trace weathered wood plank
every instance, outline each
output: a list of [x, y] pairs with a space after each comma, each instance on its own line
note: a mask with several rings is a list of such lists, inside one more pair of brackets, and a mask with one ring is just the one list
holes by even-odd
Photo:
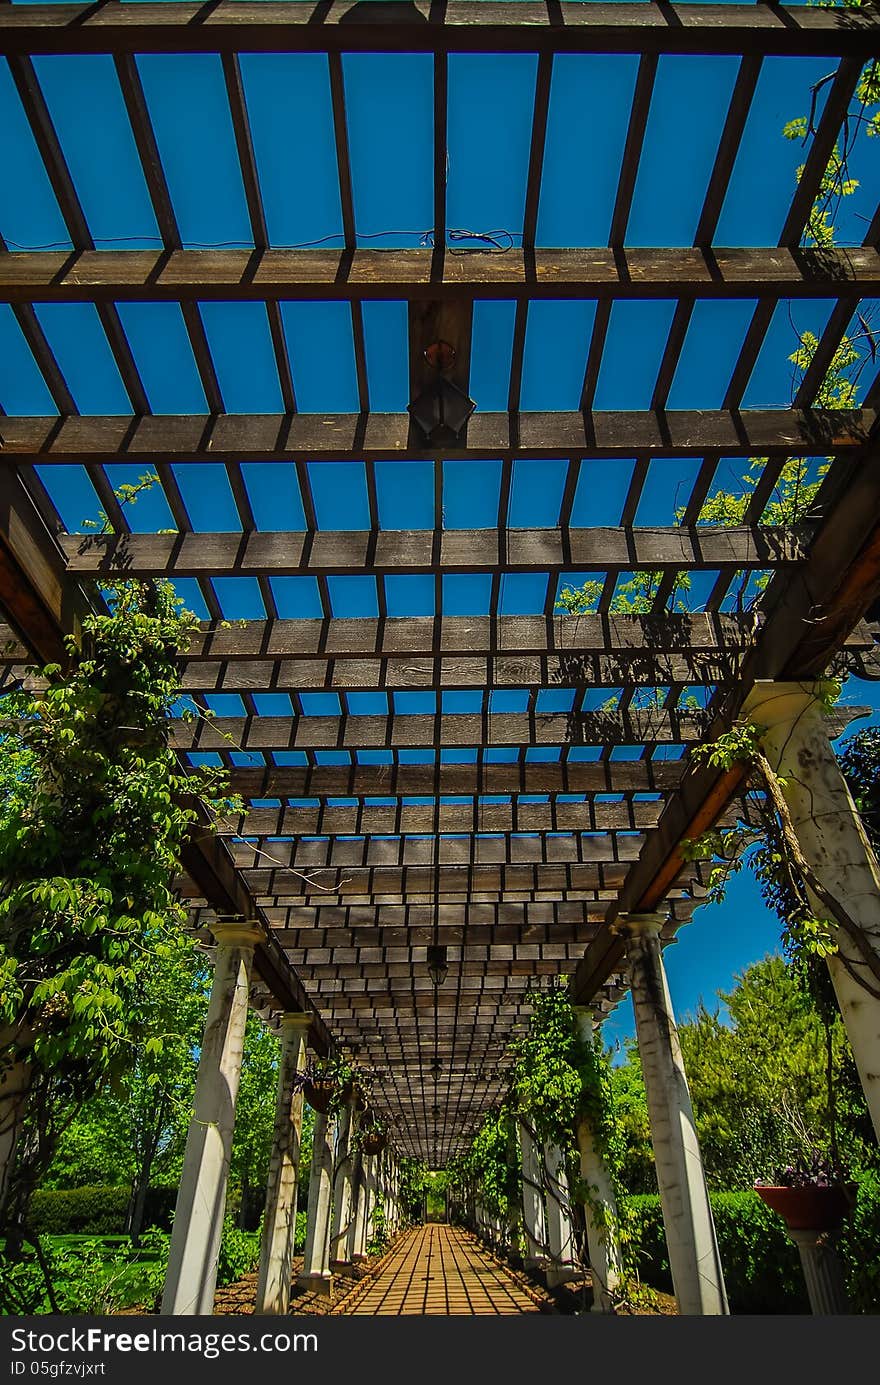
[[0, 301], [13, 303], [213, 300], [231, 301], [328, 300], [358, 301], [404, 296], [409, 302], [501, 298], [508, 300], [552, 298], [615, 299], [678, 298], [686, 300], [765, 297], [833, 298], [839, 294], [871, 297], [880, 291], [880, 251], [872, 246], [824, 249], [760, 247], [625, 248], [536, 248], [528, 255], [517, 247], [503, 254], [476, 250], [464, 256], [445, 256], [439, 280], [432, 249], [370, 249], [146, 250], [0, 252]]
[[0, 53], [98, 52], [441, 51], [728, 53], [755, 53], [821, 56], [855, 53], [867, 57], [878, 52], [877, 21], [871, 10], [839, 11], [766, 4], [666, 4], [659, 6], [631, 3], [477, 3], [473, 0], [452, 0], [440, 7], [423, 0], [408, 4], [351, 4], [346, 0], [329, 0], [318, 7], [313, 2], [279, 3], [275, 0], [216, 0], [208, 9], [198, 0], [179, 0], [175, 3], [120, 4], [107, 0], [100, 6], [78, 4], [3, 6], [0, 10]]
[[455, 571], [493, 571], [500, 566], [512, 571], [604, 571], [610, 568], [684, 569], [750, 568], [769, 569], [801, 562], [807, 551], [808, 530], [801, 528], [752, 527], [576, 528], [488, 530], [398, 530], [94, 535], [60, 537], [71, 574], [120, 571], [131, 577], [173, 577], [214, 575], [273, 576], [283, 575]]
[[[230, 414], [194, 415], [46, 417], [7, 416], [0, 421], [1, 459], [38, 462], [199, 461], [338, 459], [430, 458], [437, 449], [412, 445], [408, 414], [368, 414], [332, 415], [299, 413], [263, 415]], [[875, 410], [750, 410], [602, 412], [482, 413], [478, 410], [468, 425], [467, 445], [442, 447], [443, 457], [466, 459], [521, 455], [531, 458], [566, 455], [608, 457], [703, 455], [707, 450], [729, 455], [789, 456], [795, 454], [824, 455], [850, 451], [866, 444], [877, 419]]]

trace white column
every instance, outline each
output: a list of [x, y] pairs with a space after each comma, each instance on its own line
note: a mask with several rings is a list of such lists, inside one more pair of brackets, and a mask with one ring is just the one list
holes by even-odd
[[353, 1211], [352, 1178], [354, 1155], [351, 1145], [354, 1106], [352, 1097], [343, 1107], [338, 1122], [334, 1174], [329, 1258], [331, 1267], [348, 1263], [348, 1235]]
[[[613, 1312], [613, 1295], [620, 1280], [621, 1258], [618, 1232], [619, 1216], [615, 1192], [610, 1173], [596, 1142], [589, 1118], [585, 1113], [579, 1112], [576, 1121], [576, 1135], [580, 1159], [581, 1178], [589, 1191], [589, 1199], [583, 1203], [593, 1297], [592, 1312]], [[582, 1043], [594, 1045], [597, 1024], [593, 1012], [587, 1007], [574, 1007]]]
[[373, 1172], [372, 1168], [374, 1156], [360, 1154], [360, 1170], [359, 1191], [354, 1222], [354, 1247], [352, 1253], [353, 1263], [361, 1262], [367, 1259], [367, 1245], [370, 1238], [370, 1218], [372, 1210]]
[[161, 1309], [162, 1315], [201, 1315], [212, 1314], [237, 1097], [248, 1008], [249, 978], [254, 949], [263, 933], [243, 919], [227, 919], [211, 925], [217, 941], [212, 989], [200, 1054], [194, 1098], [194, 1110], [189, 1127], [171, 1237], [168, 1266]]
[[541, 1169], [539, 1154], [531, 1132], [523, 1123], [519, 1124], [522, 1171], [523, 1224], [526, 1244], [525, 1269], [544, 1269], [546, 1262], [544, 1250], [546, 1241]]
[[672, 1277], [680, 1315], [725, 1315], [729, 1311], [715, 1232], [685, 1071], [662, 958], [659, 932], [666, 919], [656, 914], [620, 915], [619, 928], [627, 937], [626, 947], [641, 1064], [643, 1072], [666, 1239]]
[[353, 1156], [351, 1191], [351, 1210], [346, 1241], [345, 1257], [347, 1263], [354, 1263], [358, 1243], [359, 1219], [363, 1212], [363, 1198], [364, 1194], [363, 1183], [362, 1154], [356, 1151]]
[[295, 1233], [301, 1137], [304, 1097], [296, 1077], [305, 1067], [306, 1047], [310, 1018], [307, 1014], [288, 1012], [281, 1017], [281, 1042], [274, 1135], [268, 1175], [255, 1312], [259, 1314], [286, 1314], [289, 1305]]
[[[760, 741], [771, 765], [784, 781], [782, 789], [803, 854], [821, 882], [863, 931], [870, 952], [880, 960], [880, 865], [871, 847], [828, 738], [819, 699], [827, 683], [777, 683], [758, 681], [744, 703], [742, 715], [764, 731]], [[839, 954], [828, 956], [829, 970], [874, 1127], [880, 1140], [880, 1001], [855, 979], [860, 976], [878, 990], [878, 982], [848, 934], [829, 919]], [[817, 918], [828, 918], [828, 908], [813, 897]]]
[[310, 1174], [307, 1219], [307, 1235], [302, 1269], [296, 1280], [298, 1286], [308, 1291], [329, 1294], [333, 1288], [329, 1264], [329, 1245], [333, 1167], [334, 1119], [328, 1112], [316, 1112]]
[[547, 1238], [549, 1262], [546, 1268], [547, 1287], [554, 1287], [568, 1280], [578, 1277], [579, 1272], [569, 1211], [569, 1186], [562, 1153], [556, 1145], [547, 1142], [544, 1147], [544, 1168]]

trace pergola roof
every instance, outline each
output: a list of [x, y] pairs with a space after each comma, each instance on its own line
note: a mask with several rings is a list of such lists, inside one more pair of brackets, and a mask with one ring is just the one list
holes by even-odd
[[[376, 1082], [400, 1148], [442, 1166], [505, 1087], [504, 1049], [527, 1021], [534, 982], [569, 973], [576, 1001], [609, 1007], [623, 991], [616, 912], [671, 903], [670, 934], [700, 900], [699, 873], [678, 848], [726, 812], [742, 777], [691, 763], [687, 747], [729, 724], [754, 679], [812, 677], [835, 663], [871, 674], [874, 634], [863, 618], [880, 590], [880, 480], [876, 439], [877, 383], [864, 377], [861, 408], [816, 408], [816, 395], [843, 336], [866, 321], [880, 284], [880, 215], [864, 187], [837, 249], [803, 248], [807, 219], [866, 62], [880, 54], [877, 12], [792, 6], [522, 3], [113, 3], [0, 6], [0, 125], [22, 181], [0, 219], [0, 346], [8, 355], [0, 379], [0, 600], [7, 619], [5, 678], [21, 677], [27, 657], [54, 658], [96, 575], [169, 576], [204, 621], [183, 667], [183, 693], [213, 718], [173, 723], [183, 763], [223, 762], [247, 811], [191, 843], [183, 888], [202, 927], [213, 910], [258, 916], [265, 928], [254, 998], [261, 1007], [315, 1009], [314, 1042], [351, 1049]], [[441, 339], [456, 349], [450, 377], [478, 406], [458, 437], [431, 443], [405, 407], [432, 379], [424, 348]], [[795, 527], [769, 525], [767, 507], [788, 458], [832, 459], [814, 507]], [[759, 196], [756, 181], [780, 128], [771, 97], [777, 85], [795, 116], [814, 103], [813, 140]], [[738, 528], [705, 523], [705, 500], [739, 485], [752, 456], [767, 459]], [[802, 329], [819, 338], [813, 362], [790, 390], [784, 372]], [[654, 574], [641, 612], [620, 612], [620, 586], [637, 571]], [[121, 505], [113, 487], [153, 469], [160, 484], [132, 506]], [[595, 582], [594, 610], [560, 615], [560, 589]], [[460, 215], [492, 199], [517, 213], [503, 231]], [[749, 216], [769, 232], [758, 246], [715, 243]], [[450, 977], [435, 989], [426, 970], [426, 948], [446, 945]], [[475, 115], [505, 89], [510, 104], [492, 112], [495, 146]], [[83, 533], [79, 517], [102, 508], [112, 533]], [[612, 92], [595, 59], [629, 64]], [[461, 179], [470, 158], [491, 188]], [[307, 67], [259, 67], [272, 54]]]

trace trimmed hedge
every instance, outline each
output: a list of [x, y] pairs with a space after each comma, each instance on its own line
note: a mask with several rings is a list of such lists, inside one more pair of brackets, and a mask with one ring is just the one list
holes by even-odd
[[[752, 1190], [712, 1194], [710, 1198], [731, 1310], [736, 1313], [809, 1313], [809, 1304], [797, 1249], [788, 1236], [781, 1218], [770, 1210]], [[857, 1207], [848, 1219], [838, 1247], [845, 1269], [849, 1295], [854, 1312], [880, 1313], [880, 1180], [875, 1174], [860, 1175]], [[637, 1252], [640, 1277], [656, 1289], [673, 1291], [658, 1195], [640, 1195], [625, 1199], [632, 1219], [631, 1235]]]
[[[71, 1234], [111, 1235], [123, 1233], [130, 1196], [130, 1188], [111, 1185], [99, 1185], [74, 1189], [44, 1189], [35, 1191], [31, 1204], [31, 1224], [36, 1232], [58, 1235]], [[175, 1187], [149, 1188], [146, 1201], [144, 1227], [154, 1226], [167, 1230], [172, 1222], [177, 1192]]]

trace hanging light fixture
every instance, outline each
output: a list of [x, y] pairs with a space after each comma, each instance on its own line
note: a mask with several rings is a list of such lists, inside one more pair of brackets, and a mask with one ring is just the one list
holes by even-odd
[[450, 433], [455, 439], [460, 435], [476, 407], [476, 403], [445, 374], [453, 368], [455, 361], [455, 350], [448, 342], [439, 341], [429, 345], [424, 352], [425, 361], [436, 371], [435, 378], [408, 404], [407, 410], [429, 442], [441, 442], [448, 439]]
[[435, 944], [427, 947], [427, 969], [433, 985], [439, 988], [445, 981], [449, 971], [446, 946]]

